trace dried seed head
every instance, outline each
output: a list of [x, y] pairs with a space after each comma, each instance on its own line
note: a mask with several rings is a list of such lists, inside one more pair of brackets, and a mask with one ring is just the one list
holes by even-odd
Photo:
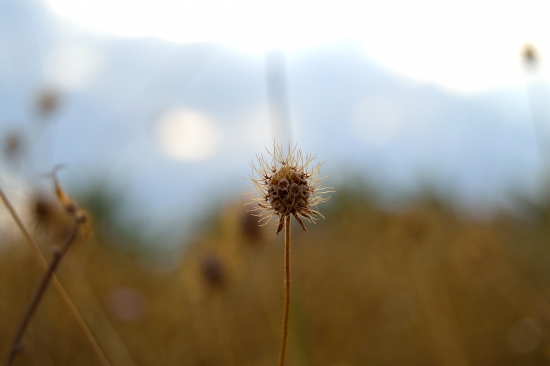
[[[330, 199], [321, 196], [332, 191], [330, 187], [321, 188], [320, 181], [327, 177], [319, 177], [321, 164], [317, 164], [313, 168], [309, 167], [315, 159], [316, 155], [303, 155], [300, 149], [289, 147], [286, 153], [280, 145], [274, 145], [273, 152], [268, 152], [271, 158], [271, 162], [266, 161], [262, 155], [258, 156], [258, 165], [251, 164], [253, 169], [253, 174], [249, 180], [253, 182], [256, 190], [248, 194], [249, 198], [259, 206], [251, 211], [257, 211], [256, 216], [260, 217], [259, 221], [266, 225], [274, 215], [278, 216], [277, 234], [282, 230], [284, 219], [292, 214], [307, 234], [302, 218], [314, 223], [317, 215], [322, 216], [317, 210], [317, 205]], [[259, 197], [253, 194], [258, 193]]]

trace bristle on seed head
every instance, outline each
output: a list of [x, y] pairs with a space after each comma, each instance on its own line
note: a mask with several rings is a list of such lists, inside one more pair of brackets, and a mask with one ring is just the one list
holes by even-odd
[[282, 146], [274, 144], [273, 151], [268, 151], [270, 162], [261, 155], [257, 156], [258, 164], [251, 163], [253, 174], [248, 178], [255, 185], [255, 190], [247, 194], [252, 201], [248, 203], [256, 203], [257, 207], [251, 210], [260, 218], [259, 222], [263, 225], [267, 224], [274, 216], [278, 216], [277, 234], [282, 230], [286, 216], [293, 215], [303, 229], [307, 234], [307, 230], [302, 220], [303, 219], [314, 223], [318, 215], [323, 217], [317, 210], [318, 204], [328, 201], [330, 197], [321, 197], [327, 193], [333, 192], [331, 187], [321, 187], [321, 181], [327, 177], [320, 177], [320, 168], [323, 163], [319, 163], [311, 167], [316, 155], [304, 155], [299, 148], [289, 146], [287, 151], [283, 150]]

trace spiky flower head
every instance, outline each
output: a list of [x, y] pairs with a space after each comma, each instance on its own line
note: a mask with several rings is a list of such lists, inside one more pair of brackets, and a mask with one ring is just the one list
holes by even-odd
[[323, 217], [316, 208], [318, 204], [328, 201], [329, 197], [322, 197], [322, 195], [331, 192], [330, 187], [321, 188], [321, 181], [327, 177], [320, 177], [320, 168], [323, 163], [319, 163], [311, 167], [316, 155], [303, 155], [302, 151], [295, 146], [291, 149], [290, 144], [286, 153], [281, 146], [274, 144], [273, 151], [267, 151], [272, 161], [268, 161], [261, 155], [257, 155], [258, 164], [251, 163], [253, 173], [249, 179], [254, 185], [256, 189], [248, 194], [252, 204], [257, 203], [257, 207], [251, 210], [260, 218], [259, 222], [263, 225], [267, 224], [274, 216], [278, 216], [277, 234], [282, 230], [286, 217], [292, 214], [307, 234], [307, 230], [301, 218], [314, 223], [318, 216]]

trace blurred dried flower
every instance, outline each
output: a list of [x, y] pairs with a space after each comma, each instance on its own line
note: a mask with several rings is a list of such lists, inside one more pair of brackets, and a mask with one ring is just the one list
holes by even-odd
[[45, 116], [49, 115], [56, 110], [59, 106], [59, 97], [58, 93], [52, 90], [46, 90], [41, 93], [38, 97], [37, 102], [37, 108], [39, 113]]
[[13, 161], [19, 158], [23, 152], [24, 148], [24, 142], [22, 136], [17, 133], [13, 132], [8, 134], [5, 138], [4, 143], [4, 147], [3, 147], [6, 158]]
[[226, 280], [226, 275], [224, 265], [220, 257], [214, 254], [210, 254], [203, 258], [200, 263], [200, 269], [202, 276], [205, 280], [207, 284], [213, 288], [217, 288], [221, 287], [225, 284]]
[[34, 199], [32, 205], [32, 209], [34, 217], [39, 225], [48, 225], [56, 215], [56, 211], [58, 210], [51, 200], [49, 200], [44, 194], [38, 194]]
[[[252, 163], [253, 175], [249, 177], [257, 190], [248, 194], [253, 203], [257, 202], [259, 206], [250, 211], [260, 211], [255, 215], [261, 218], [260, 222], [265, 221], [263, 225], [267, 224], [274, 215], [278, 216], [277, 234], [282, 230], [286, 216], [293, 215], [303, 229], [307, 233], [302, 217], [311, 222], [315, 221], [317, 215], [323, 217], [314, 207], [330, 198], [322, 198], [322, 194], [332, 192], [330, 187], [321, 188], [320, 181], [326, 177], [319, 177], [321, 162], [310, 169], [310, 164], [316, 159], [316, 155], [308, 155], [304, 157], [301, 150], [295, 146], [292, 150], [289, 144], [288, 151], [284, 152], [282, 146], [274, 144], [273, 152], [268, 152], [272, 159], [269, 164], [262, 155], [258, 156], [259, 167]], [[259, 192], [259, 197], [252, 195]]]
[[534, 69], [536, 69], [538, 65], [539, 58], [538, 53], [535, 47], [531, 44], [526, 44], [523, 49], [522, 56], [524, 64], [527, 68]]

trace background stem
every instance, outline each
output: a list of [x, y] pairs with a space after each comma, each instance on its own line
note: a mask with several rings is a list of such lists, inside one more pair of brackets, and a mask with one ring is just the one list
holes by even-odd
[[74, 242], [79, 230], [81, 221], [77, 219], [71, 232], [70, 235], [62, 248], [54, 254], [54, 257], [46, 273], [43, 278], [41, 283], [28, 307], [25, 312], [17, 329], [10, 347], [5, 365], [10, 366], [14, 356], [21, 347], [21, 339], [31, 318], [36, 310], [41, 299], [54, 273], [70, 245]]

